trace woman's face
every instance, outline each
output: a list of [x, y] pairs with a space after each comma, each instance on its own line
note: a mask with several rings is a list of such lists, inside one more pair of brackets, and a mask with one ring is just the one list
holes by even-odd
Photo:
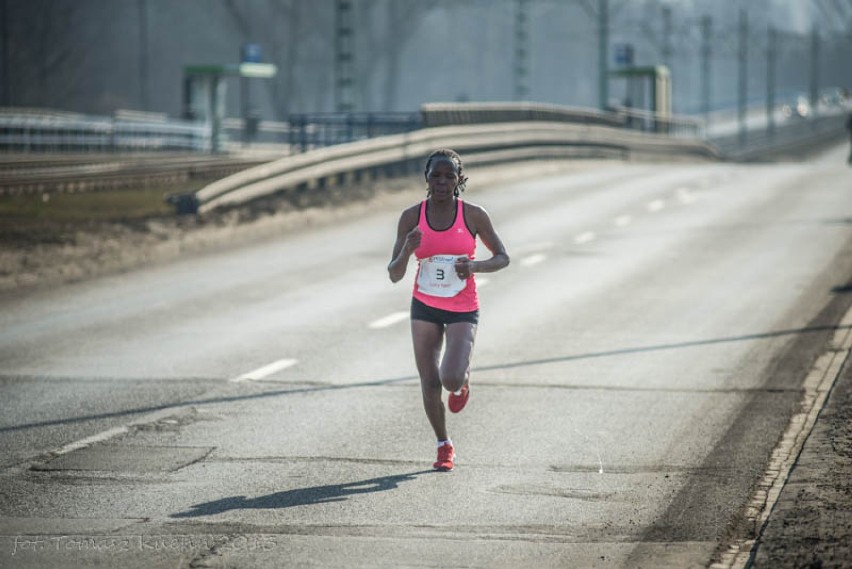
[[454, 192], [459, 182], [459, 178], [457, 168], [454, 162], [448, 159], [434, 160], [426, 174], [429, 192], [431, 196], [437, 199], [444, 199], [454, 197]]

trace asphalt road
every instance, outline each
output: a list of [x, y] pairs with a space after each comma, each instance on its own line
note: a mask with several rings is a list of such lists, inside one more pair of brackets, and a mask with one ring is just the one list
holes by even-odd
[[468, 199], [487, 208], [513, 259], [509, 269], [480, 279], [482, 307], [468, 407], [448, 422], [459, 457], [454, 473], [433, 473], [434, 443], [421, 404], [406, 318], [414, 266], [401, 284], [391, 285], [385, 271], [401, 206], [422, 198], [419, 189], [388, 206], [297, 235], [41, 292], [5, 298], [0, 306], [0, 567], [704, 567], [743, 530], [744, 510], [776, 444], [802, 401], [802, 383], [850, 304], [852, 204], [844, 147], [810, 163], [762, 165], [580, 163], [564, 171], [541, 174], [535, 167], [507, 168], [482, 187], [471, 170]]

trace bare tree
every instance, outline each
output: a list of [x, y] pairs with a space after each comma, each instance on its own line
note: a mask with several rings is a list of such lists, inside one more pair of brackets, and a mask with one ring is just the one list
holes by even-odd
[[55, 106], [60, 102], [68, 99], [82, 80], [75, 72], [74, 68], [83, 57], [80, 44], [69, 40], [78, 23], [79, 5], [72, 1], [32, 0], [26, 3], [14, 3], [8, 6], [7, 16], [11, 22], [19, 21], [25, 23], [20, 26], [11, 26], [9, 30], [9, 41], [13, 49], [9, 56], [10, 69], [9, 80], [11, 84], [18, 86], [18, 90], [10, 95], [10, 103], [38, 106]]

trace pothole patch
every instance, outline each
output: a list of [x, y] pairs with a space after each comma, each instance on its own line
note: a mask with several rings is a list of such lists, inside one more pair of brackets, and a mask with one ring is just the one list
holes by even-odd
[[153, 472], [172, 472], [204, 459], [213, 451], [215, 447], [140, 446], [98, 445], [79, 449], [57, 457], [47, 463], [32, 466], [32, 470], [41, 471], [100, 471], [130, 473]]

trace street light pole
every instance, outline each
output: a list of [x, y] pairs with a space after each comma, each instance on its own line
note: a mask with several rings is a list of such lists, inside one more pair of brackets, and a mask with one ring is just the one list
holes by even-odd
[[142, 110], [149, 110], [148, 84], [149, 80], [148, 43], [148, 19], [147, 0], [138, 0], [137, 6], [139, 13], [139, 33], [140, 37], [139, 56], [139, 85], [140, 103]]
[[598, 19], [599, 32], [598, 36], [599, 40], [599, 53], [598, 57], [599, 69], [599, 106], [601, 110], [606, 110], [608, 105], [609, 93], [608, 63], [609, 25], [609, 0], [599, 0]]
[[701, 84], [702, 106], [702, 111], [705, 122], [705, 126], [709, 126], [710, 119], [711, 79], [712, 33], [712, 16], [706, 15], [701, 18], [702, 42], [701, 54], [702, 58], [701, 66], [702, 80]]
[[528, 96], [528, 76], [527, 61], [529, 52], [528, 45], [528, 41], [529, 37], [527, 27], [528, 16], [527, 11], [528, 0], [516, 0], [515, 39], [515, 67], [514, 71], [515, 79], [515, 88], [514, 97], [516, 101], [524, 101]]
[[10, 73], [9, 72], [9, 38], [10, 30], [8, 14], [8, 0], [0, 0], [0, 25], [2, 25], [0, 42], [0, 46], [2, 61], [2, 75], [0, 75], [0, 84], [2, 91], [0, 94], [0, 105], [5, 107], [10, 106], [11, 102], [9, 82]]
[[777, 51], [777, 32], [774, 26], [770, 24], [768, 31], [767, 46], [766, 111], [767, 127], [767, 131], [770, 136], [775, 134], [775, 109], [776, 73]]
[[354, 58], [353, 54], [354, 48], [354, 32], [352, 23], [353, 15], [353, 8], [351, 0], [336, 0], [335, 17], [335, 107], [337, 112], [351, 112], [353, 108], [353, 93], [354, 85], [353, 72]]
[[748, 56], [748, 16], [745, 9], [741, 9], [739, 17], [739, 44], [738, 53], [739, 67], [738, 90], [738, 130], [739, 144], [741, 147], [745, 146], [747, 135], [746, 118], [747, 104]]
[[811, 112], [815, 115], [817, 114], [819, 99], [819, 73], [820, 47], [820, 38], [817, 26], [814, 23], [811, 36], [810, 63], [810, 100]]

